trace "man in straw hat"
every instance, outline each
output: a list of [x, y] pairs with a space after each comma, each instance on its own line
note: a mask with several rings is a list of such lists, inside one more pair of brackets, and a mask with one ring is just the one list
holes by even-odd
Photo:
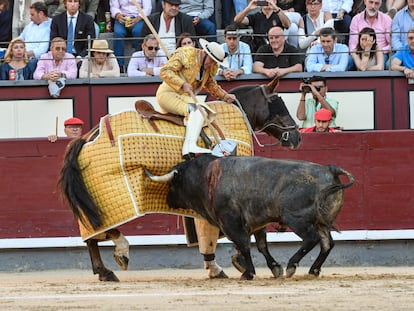
[[235, 96], [224, 91], [217, 83], [214, 78], [218, 68], [218, 63], [228, 67], [226, 55], [222, 47], [216, 42], [209, 42], [203, 39], [199, 40], [202, 49], [198, 49], [190, 47], [179, 48], [161, 69], [160, 76], [163, 82], [159, 87], [156, 94], [158, 102], [162, 109], [186, 117], [186, 133], [182, 151], [183, 157], [192, 156], [199, 154], [211, 153], [211, 150], [199, 147], [196, 143], [204, 123], [205, 108], [195, 105], [195, 100], [193, 95], [202, 89], [206, 89], [209, 93], [218, 98], [223, 98], [226, 102], [231, 103], [235, 100]]
[[80, 68], [79, 73], [79, 78], [86, 78], [90, 77], [94, 78], [113, 77], [120, 77], [120, 69], [116, 58], [113, 53], [113, 51], [108, 48], [108, 42], [102, 39], [98, 39], [93, 41], [92, 48], [88, 50], [91, 52], [91, 58], [85, 57]]

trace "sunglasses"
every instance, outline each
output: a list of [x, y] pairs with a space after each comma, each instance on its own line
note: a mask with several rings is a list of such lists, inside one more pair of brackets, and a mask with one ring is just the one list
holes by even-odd
[[66, 48], [64, 47], [55, 47], [54, 49], [57, 51], [66, 51]]
[[153, 50], [157, 51], [160, 50], [160, 47], [147, 46], [148, 50], [152, 51]]
[[325, 59], [325, 64], [329, 64], [329, 57], [328, 55]]

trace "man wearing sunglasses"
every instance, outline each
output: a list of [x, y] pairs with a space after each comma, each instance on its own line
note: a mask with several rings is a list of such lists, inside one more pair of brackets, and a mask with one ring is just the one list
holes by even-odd
[[164, 65], [167, 61], [166, 57], [162, 50], [160, 50], [159, 44], [157, 40], [154, 35], [150, 34], [144, 38], [142, 45], [142, 50], [137, 52], [133, 53], [127, 68], [127, 73], [128, 77], [158, 76], [162, 65]]
[[[307, 128], [313, 126], [315, 122], [314, 116], [317, 111], [323, 108], [331, 112], [332, 116], [331, 125], [332, 127], [336, 127], [335, 120], [338, 108], [338, 101], [327, 97], [326, 95], [328, 90], [325, 77], [318, 76], [314, 76], [308, 80], [303, 81], [300, 86], [301, 95], [296, 115], [299, 120], [303, 121], [301, 128]], [[306, 94], [310, 93], [313, 96], [306, 99]]]

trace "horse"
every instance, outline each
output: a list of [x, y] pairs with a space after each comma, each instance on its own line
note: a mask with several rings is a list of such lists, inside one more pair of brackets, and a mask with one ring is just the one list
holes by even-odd
[[[277, 94], [279, 79], [275, 78], [267, 84], [240, 86], [228, 91], [236, 96], [237, 106], [245, 113], [246, 124], [253, 130], [258, 130], [275, 137], [282, 146], [290, 148], [299, 148], [301, 137], [298, 128], [282, 99]], [[92, 197], [82, 176], [84, 168], [79, 164], [78, 157], [85, 145], [100, 135], [100, 127], [96, 126], [80, 138], [72, 141], [68, 146], [58, 181], [62, 194], [66, 199], [75, 217], [79, 222], [81, 228], [85, 225], [96, 229], [102, 225], [102, 213], [99, 206]], [[89, 237], [85, 239], [91, 260], [93, 273], [98, 275], [100, 281], [119, 281], [118, 277], [109, 269], [104, 264], [100, 255], [98, 242], [112, 240], [115, 246], [114, 253], [115, 262], [124, 270], [128, 269], [129, 255], [129, 243], [122, 233], [116, 228], [112, 228]], [[215, 264], [206, 268], [211, 269], [209, 277], [227, 277], [219, 266]], [[199, 220], [204, 223], [203, 229], [207, 231], [217, 229], [204, 220]], [[213, 254], [209, 254], [214, 260], [215, 244], [214, 242]]]

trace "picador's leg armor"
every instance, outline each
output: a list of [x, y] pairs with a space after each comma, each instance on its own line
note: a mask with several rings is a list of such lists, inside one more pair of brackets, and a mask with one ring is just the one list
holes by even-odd
[[208, 270], [208, 274], [209, 278], [228, 278], [221, 267], [216, 263], [215, 258], [215, 254], [217, 242], [219, 235], [219, 229], [209, 223], [203, 219], [194, 219], [196, 229], [198, 238], [199, 246], [199, 252], [203, 255], [204, 259], [204, 268]]

